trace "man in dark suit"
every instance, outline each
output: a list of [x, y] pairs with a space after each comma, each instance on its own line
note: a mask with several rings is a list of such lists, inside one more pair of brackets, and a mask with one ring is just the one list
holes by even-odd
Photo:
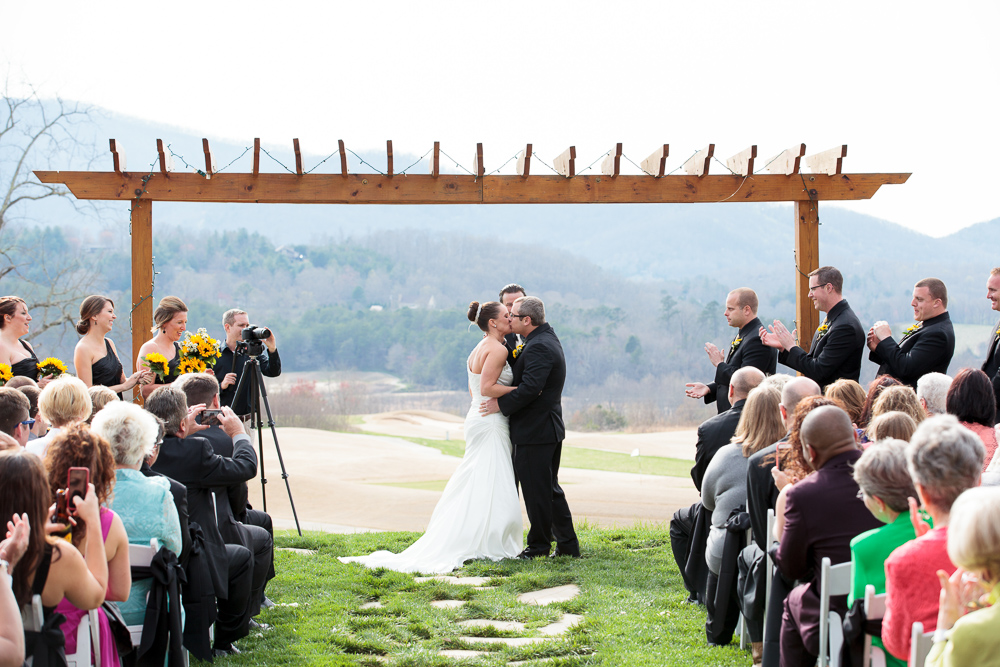
[[757, 316], [758, 298], [755, 292], [748, 288], [738, 288], [728, 293], [724, 315], [730, 327], [739, 329], [725, 357], [720, 349], [710, 342], [705, 344], [705, 349], [711, 362], [716, 369], [714, 381], [708, 384], [700, 383], [687, 383], [686, 395], [692, 398], [704, 398], [706, 404], [716, 402], [719, 414], [729, 410], [731, 406], [728, 397], [729, 384], [734, 372], [743, 367], [754, 366], [767, 375], [773, 375], [776, 371], [777, 351], [762, 344], [759, 334], [762, 324]]
[[[705, 472], [711, 460], [721, 447], [729, 443], [734, 435], [748, 394], [764, 380], [764, 374], [757, 368], [750, 366], [737, 370], [732, 376], [728, 391], [732, 406], [728, 411], [709, 418], [698, 427], [695, 458], [695, 465], [691, 471], [691, 477], [699, 493]], [[698, 600], [704, 593], [701, 578], [703, 571], [707, 576], [707, 568], [698, 568], [698, 572], [690, 576], [686, 566], [694, 548], [700, 548], [699, 566], [704, 557], [704, 545], [694, 539], [695, 526], [703, 504], [699, 502], [689, 507], [681, 508], [674, 513], [670, 523], [670, 533], [672, 552], [692, 601]]]
[[[1000, 322], [996, 323], [993, 330], [987, 353], [987, 357], [981, 369], [985, 372], [992, 381], [998, 411], [1000, 415], [1000, 352], [998, 344], [1000, 340]], [[1000, 266], [992, 269], [987, 284], [987, 297], [991, 302], [993, 311], [1000, 311]]]
[[870, 350], [869, 359], [880, 365], [877, 375], [889, 375], [916, 389], [917, 382], [922, 375], [933, 372], [946, 374], [955, 349], [955, 333], [947, 308], [947, 291], [943, 282], [936, 278], [927, 278], [915, 283], [911, 304], [917, 324], [906, 329], [899, 344], [892, 338], [890, 326], [884, 321], [877, 322], [869, 331], [867, 341]]
[[213, 584], [219, 604], [215, 633], [215, 648], [217, 652], [236, 653], [233, 642], [249, 634], [250, 619], [259, 609], [260, 597], [252, 597], [253, 563], [251, 552], [246, 547], [224, 543], [219, 528], [213, 500], [213, 488], [245, 481], [256, 476], [257, 460], [241, 421], [230, 408], [224, 408], [219, 418], [222, 428], [233, 439], [234, 457], [225, 458], [214, 453], [211, 444], [205, 439], [189, 434], [205, 429], [195, 423], [195, 417], [203, 411], [203, 406], [193, 408], [189, 414], [185, 394], [171, 384], [159, 388], [146, 399], [145, 409], [164, 420], [167, 435], [160, 447], [160, 453], [152, 469], [185, 485], [187, 489], [190, 520], [198, 523], [204, 531], [206, 552], [209, 556]]
[[490, 414], [499, 411], [509, 417], [511, 442], [514, 446], [514, 469], [521, 487], [530, 524], [526, 547], [518, 557], [527, 559], [549, 555], [552, 541], [556, 542], [555, 556], [564, 555], [580, 557], [579, 544], [573, 525], [571, 513], [563, 491], [557, 481], [565, 429], [562, 415], [561, 395], [566, 375], [566, 364], [561, 344], [552, 327], [546, 322], [543, 302], [535, 297], [521, 297], [514, 302], [510, 313], [513, 331], [526, 341], [513, 366], [513, 383], [517, 388], [501, 397], [483, 402], [482, 414]]
[[[524, 288], [516, 283], [510, 283], [502, 288], [499, 293], [499, 300], [507, 309], [509, 314], [514, 302], [519, 298], [526, 296]], [[516, 349], [518, 345], [522, 345], [524, 341], [521, 335], [513, 332], [504, 336], [504, 342], [510, 352], [508, 356], [509, 361], [513, 367], [515, 360], [513, 353]]]
[[790, 332], [780, 321], [775, 320], [769, 330], [761, 329], [759, 333], [763, 344], [779, 350], [778, 361], [812, 379], [823, 388], [841, 378], [858, 381], [865, 344], [865, 332], [859, 320], [842, 295], [843, 277], [839, 270], [831, 266], [825, 266], [810, 272], [809, 277], [809, 296], [818, 310], [827, 314], [815, 333], [808, 353], [796, 344], [795, 331]]
[[[265, 512], [248, 508], [248, 483], [244, 480], [214, 489], [219, 529], [226, 544], [238, 544], [250, 549], [254, 556], [254, 575], [252, 587], [255, 592], [259, 592], [263, 602], [266, 583], [275, 576], [273, 565], [273, 526], [270, 518]], [[175, 385], [185, 393], [188, 406], [204, 405], [208, 409], [219, 410], [219, 384], [212, 375], [204, 373], [193, 373], [182, 376]], [[198, 432], [198, 436], [208, 440], [212, 446], [214, 453], [225, 458], [232, 458], [234, 453], [233, 439], [217, 424], [210, 424], [207, 429]]]
[[[797, 482], [787, 491], [784, 530], [774, 558], [778, 569], [787, 581], [801, 580], [806, 582], [792, 589], [785, 601], [781, 629], [781, 666], [814, 665], [819, 651], [820, 576], [822, 559], [827, 556], [834, 565], [850, 561], [850, 540], [860, 533], [882, 525], [865, 506], [853, 477], [853, 465], [861, 455], [850, 418], [846, 412], [835, 406], [822, 406], [811, 412], [803, 421], [800, 433], [804, 458], [809, 466], [817, 472]], [[844, 615], [846, 611], [846, 595], [831, 598], [830, 609]]]

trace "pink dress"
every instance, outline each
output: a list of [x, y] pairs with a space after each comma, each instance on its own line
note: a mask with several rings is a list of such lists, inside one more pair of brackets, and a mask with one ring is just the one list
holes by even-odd
[[960, 422], [961, 425], [974, 432], [982, 441], [986, 450], [982, 472], [986, 472], [989, 465], [995, 454], [998, 447], [998, 443], [995, 431], [993, 427], [988, 427], [981, 424], [966, 422]]
[[[56, 607], [55, 611], [64, 615], [66, 619], [61, 628], [65, 636], [65, 651], [67, 655], [75, 654], [77, 645], [77, 630], [82, 618], [89, 613], [79, 609], [64, 598]], [[118, 667], [120, 663], [115, 643], [106, 614], [101, 608], [97, 612], [100, 623], [100, 629], [101, 667]], [[106, 542], [115, 513], [108, 508], [100, 507], [102, 539]]]

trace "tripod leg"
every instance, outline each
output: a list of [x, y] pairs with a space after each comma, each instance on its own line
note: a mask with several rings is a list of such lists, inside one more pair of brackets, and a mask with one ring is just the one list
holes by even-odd
[[[281, 470], [281, 476], [285, 483], [290, 504], [298, 533], [301, 537], [301, 530], [291, 491], [287, 472], [284, 464], [272, 415], [268, 401], [262, 373], [259, 364], [255, 364], [255, 369], [257, 377], [257, 384], [260, 394], [258, 400], [256, 413], [259, 425], [260, 415], [260, 404], [259, 399], [262, 399], [268, 418], [267, 424], [271, 430], [272, 435]], [[261, 466], [263, 466], [263, 454], [261, 451]], [[260, 431], [258, 431], [260, 437]]]

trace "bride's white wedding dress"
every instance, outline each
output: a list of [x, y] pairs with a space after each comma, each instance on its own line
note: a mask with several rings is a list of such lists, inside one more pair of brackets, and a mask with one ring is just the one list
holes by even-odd
[[[491, 559], [514, 558], [521, 550], [523, 529], [521, 511], [513, 474], [508, 418], [499, 413], [482, 417], [478, 411], [484, 399], [480, 392], [480, 376], [468, 369], [469, 387], [472, 397], [471, 405], [464, 424], [466, 447], [463, 460], [449, 481], [430, 519], [426, 532], [412, 545], [399, 554], [381, 550], [366, 556], [339, 558], [343, 562], [357, 562], [371, 568], [382, 567], [396, 571], [440, 574], [450, 572], [471, 559]], [[508, 387], [513, 380], [510, 366], [505, 364], [497, 383]]]

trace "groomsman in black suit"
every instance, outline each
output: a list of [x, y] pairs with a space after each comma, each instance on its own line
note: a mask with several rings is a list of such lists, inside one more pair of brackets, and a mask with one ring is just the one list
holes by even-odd
[[686, 396], [693, 398], [704, 398], [706, 404], [716, 402], [720, 414], [730, 409], [728, 394], [730, 380], [737, 369], [750, 366], [758, 368], [766, 375], [772, 375], [776, 372], [777, 352], [763, 345], [759, 335], [762, 324], [757, 316], [758, 298], [755, 292], [748, 288], [738, 288], [728, 293], [724, 315], [730, 327], [738, 328], [738, 332], [724, 358], [721, 350], [710, 342], [704, 344], [711, 363], [716, 367], [715, 380], [709, 384], [697, 383], [686, 383]]
[[814, 335], [809, 352], [796, 345], [796, 331], [789, 332], [780, 321], [775, 320], [769, 330], [761, 329], [759, 333], [763, 344], [779, 350], [778, 361], [812, 379], [823, 388], [841, 378], [858, 381], [865, 344], [865, 332], [858, 318], [842, 295], [843, 277], [839, 270], [831, 266], [825, 266], [810, 272], [809, 277], [809, 296], [818, 310], [827, 314]]
[[955, 333], [947, 308], [947, 291], [944, 283], [936, 278], [927, 278], [915, 283], [911, 304], [916, 324], [904, 330], [903, 336], [898, 345], [892, 337], [889, 325], [883, 321], [876, 322], [868, 332], [867, 343], [870, 350], [869, 359], [879, 364], [878, 375], [888, 374], [915, 389], [917, 382], [922, 375], [932, 372], [946, 373], [955, 349]]
[[[982, 366], [982, 369], [992, 381], [999, 414], [1000, 412], [1000, 350], [998, 350], [998, 342], [1000, 342], [1000, 321], [994, 327], [989, 346], [986, 360]], [[991, 301], [993, 311], [1000, 311], [1000, 267], [992, 269], [987, 285], [987, 298]]]
[[553, 329], [545, 320], [544, 305], [540, 299], [533, 297], [520, 297], [511, 307], [512, 329], [526, 341], [513, 367], [513, 383], [517, 388], [504, 396], [483, 401], [481, 414], [500, 412], [509, 417], [511, 442], [514, 446], [514, 466], [517, 479], [520, 483], [530, 525], [526, 547], [518, 557], [524, 559], [549, 556], [553, 540], [557, 546], [552, 556], [567, 555], [579, 558], [580, 550], [569, 507], [558, 481], [558, 473], [565, 430], [562, 414], [561, 396], [566, 374], [566, 364], [561, 344]]

